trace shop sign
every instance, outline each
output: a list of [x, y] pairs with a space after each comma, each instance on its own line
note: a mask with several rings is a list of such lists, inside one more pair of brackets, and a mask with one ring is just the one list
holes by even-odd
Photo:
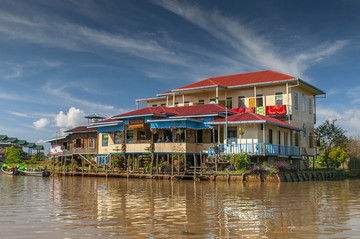
[[144, 126], [144, 119], [142, 118], [140, 119], [130, 119], [129, 122], [129, 127], [127, 127], [131, 129], [134, 128], [143, 128]]
[[63, 154], [63, 150], [61, 149], [61, 145], [51, 145], [50, 154], [54, 155]]

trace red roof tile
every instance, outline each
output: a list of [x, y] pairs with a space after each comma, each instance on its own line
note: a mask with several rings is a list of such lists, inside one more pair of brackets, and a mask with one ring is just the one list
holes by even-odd
[[[234, 115], [228, 117], [228, 122], [242, 122], [253, 121], [251, 122], [258, 121], [266, 121], [269, 123], [271, 123], [284, 126], [285, 127], [287, 127], [299, 129], [295, 126], [282, 121], [275, 118], [265, 116], [257, 114], [250, 112], [246, 112], [244, 113], [238, 113]], [[221, 123], [226, 122], [226, 119], [224, 118], [220, 119], [219, 119], [209, 122], [212, 123]]]
[[87, 126], [78, 126], [78, 127], [65, 131], [66, 132], [72, 133], [75, 132], [82, 132], [86, 131], [90, 132], [92, 131], [96, 132], [96, 129], [87, 128]]
[[[153, 114], [160, 115], [165, 117], [170, 116], [189, 116], [200, 115], [213, 114], [222, 112], [226, 112], [226, 108], [218, 105], [216, 104], [206, 104], [202, 105], [185, 106], [177, 107], [165, 107], [161, 106], [152, 108], [153, 107], [149, 107], [133, 111], [118, 115], [111, 117], [114, 118], [118, 118], [131, 116], [144, 115]], [[230, 112], [235, 113], [237, 113], [230, 110], [229, 111]]]
[[235, 86], [239, 86], [253, 84], [281, 81], [295, 79], [295, 77], [277, 72], [269, 70], [263, 71], [231, 75], [214, 77], [197, 82], [165, 92], [159, 94], [166, 94], [179, 90], [196, 88], [214, 86], [222, 86], [226, 87]]

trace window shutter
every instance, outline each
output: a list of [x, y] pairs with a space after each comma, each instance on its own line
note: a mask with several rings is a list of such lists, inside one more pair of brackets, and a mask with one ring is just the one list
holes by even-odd
[[88, 140], [86, 137], [84, 140], [84, 144], [87, 149], [89, 147]]
[[73, 148], [76, 148], [76, 139], [74, 139], [72, 140], [73, 144]]
[[81, 148], [85, 147], [84, 146], [84, 140], [85, 139], [81, 138]]

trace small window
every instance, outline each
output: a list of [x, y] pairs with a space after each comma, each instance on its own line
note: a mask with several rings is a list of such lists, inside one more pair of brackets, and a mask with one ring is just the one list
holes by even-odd
[[129, 142], [133, 141], [134, 139], [134, 130], [127, 130], [126, 133], [126, 141]]
[[82, 139], [80, 138], [78, 139], [76, 139], [76, 148], [81, 148], [82, 146], [81, 145]]
[[161, 105], [162, 107], [166, 107], [166, 103], [162, 103]]
[[144, 131], [140, 131], [139, 135], [140, 133], [140, 140], [146, 140], [146, 132]]
[[175, 105], [179, 105], [179, 102], [175, 102]]
[[216, 99], [215, 98], [211, 98], [213, 99], [210, 99], [210, 103], [216, 103]]
[[300, 138], [299, 140], [300, 136], [299, 132], [295, 132], [294, 135], [294, 146], [298, 146], [296, 147], [300, 146], [299, 141], [300, 143]]
[[189, 105], [191, 103], [188, 101], [184, 101], [184, 105]]
[[294, 109], [296, 109], [297, 111], [298, 107], [298, 96], [297, 92], [294, 92], [293, 95], [293, 101]]
[[153, 108], [158, 106], [156, 105], [158, 104], [153, 104], [152, 106]]
[[276, 105], [283, 105], [283, 93], [281, 92], [277, 93], [275, 93], [275, 99]]
[[203, 99], [201, 100], [199, 100], [198, 102], [199, 106], [200, 104], [204, 104], [205, 102]]
[[261, 94], [257, 94], [256, 97], [256, 107], [260, 107], [263, 106], [263, 95]]
[[314, 148], [314, 138], [312, 133], [310, 133], [309, 136], [309, 148]]
[[246, 107], [245, 102], [245, 96], [238, 96], [238, 108], [245, 108]]
[[102, 146], [105, 147], [103, 146], [108, 146], [108, 134], [103, 134], [102, 137]]
[[90, 148], [94, 148], [95, 146], [95, 139], [96, 138], [90, 137], [88, 141], [89, 147]]
[[309, 98], [309, 114], [312, 114], [313, 113], [313, 109], [312, 98]]
[[115, 132], [114, 137], [114, 144], [121, 144], [121, 136], [120, 132]]
[[227, 97], [226, 100], [226, 104], [227, 108], [230, 108], [231, 110], [232, 106], [232, 97]]
[[306, 95], [302, 94], [302, 110], [304, 113], [306, 109], [304, 108], [306, 107], [305, 104], [306, 104], [305, 101], [305, 96]]
[[306, 125], [304, 122], [303, 127], [303, 141], [305, 142], [307, 138], [305, 137], [307, 137], [306, 132]]

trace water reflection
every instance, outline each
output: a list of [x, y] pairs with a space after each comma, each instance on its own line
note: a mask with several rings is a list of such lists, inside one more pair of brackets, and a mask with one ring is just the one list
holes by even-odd
[[171, 236], [177, 238], [227, 238], [232, 237], [255, 238], [326, 238], [355, 237], [359, 235], [360, 207], [358, 203], [360, 180], [292, 183], [256, 183], [172, 181], [106, 178], [68, 177], [43, 178], [0, 175], [1, 198], [0, 203], [0, 227], [2, 232], [0, 238], [71, 238], [85, 238], [119, 236], [133, 238], [150, 237], [159, 238]]

